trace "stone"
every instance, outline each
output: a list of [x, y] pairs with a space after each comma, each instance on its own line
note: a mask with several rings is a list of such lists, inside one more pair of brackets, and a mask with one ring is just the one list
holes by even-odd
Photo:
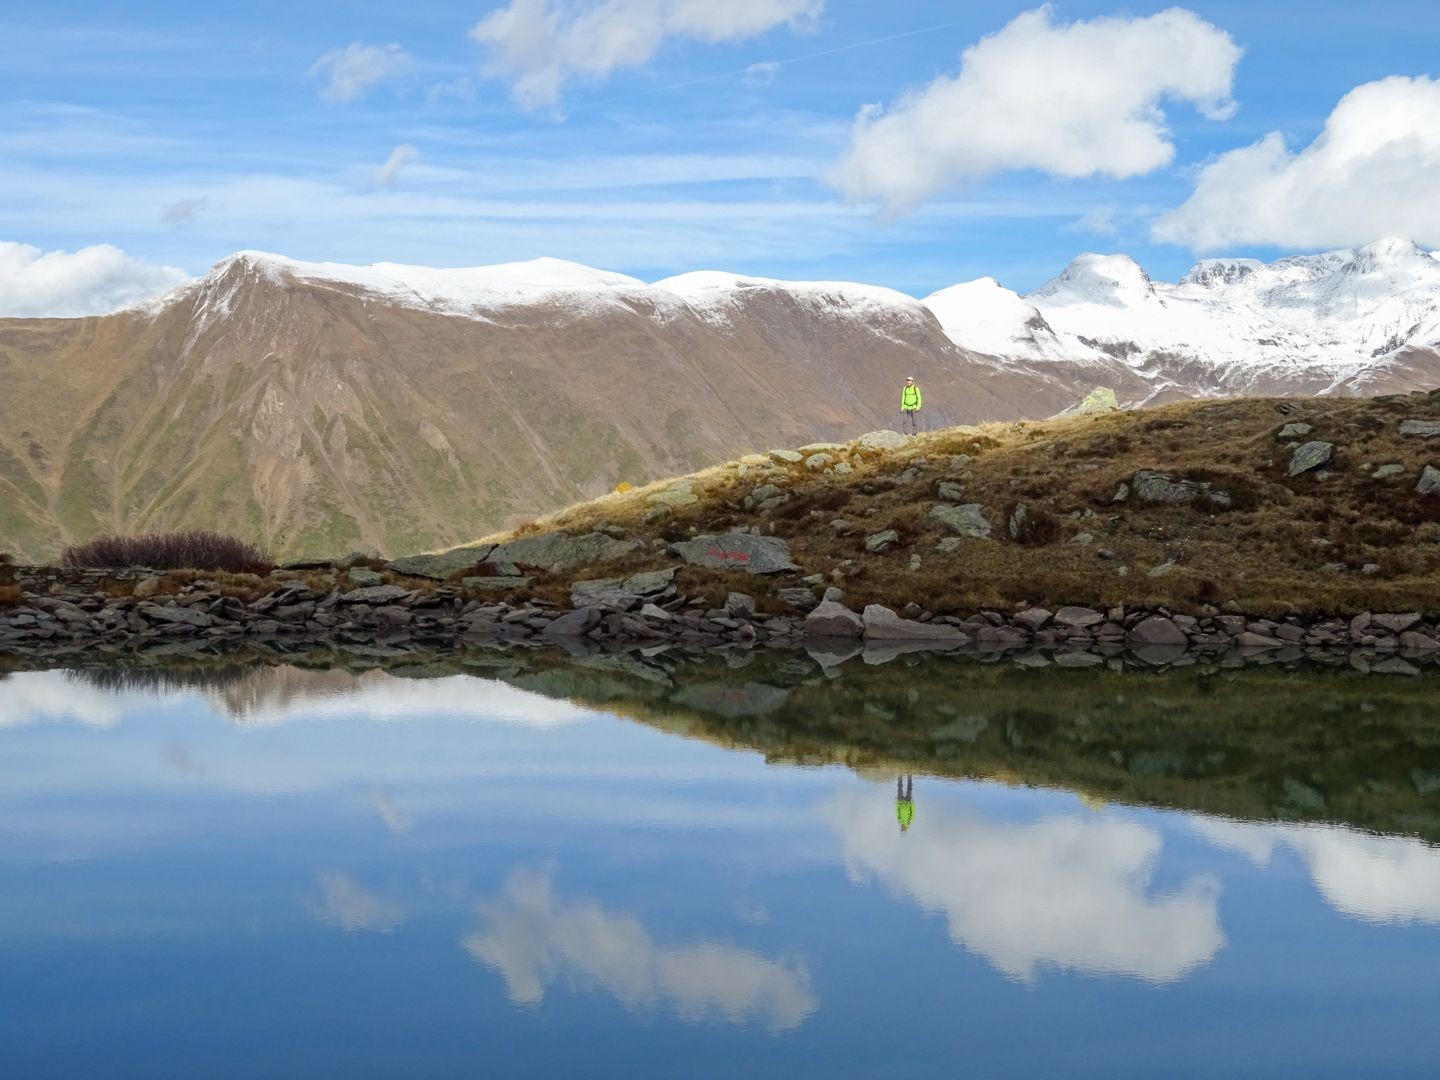
[[872, 553], [882, 553], [896, 546], [900, 540], [900, 534], [893, 528], [869, 535], [865, 541], [865, 549]]
[[1054, 614], [1046, 609], [1037, 607], [1027, 609], [1017, 613], [1014, 617], [1014, 621], [1024, 626], [1033, 632], [1041, 630], [1053, 620]]
[[349, 580], [352, 587], [372, 587], [384, 584], [383, 576], [379, 572], [361, 567], [353, 567], [347, 571]]
[[[1140, 470], [1135, 473], [1131, 482], [1131, 489], [1136, 499], [1144, 503], [1168, 505], [1188, 505], [1199, 501], [1220, 508], [1227, 508], [1233, 503], [1228, 493], [1212, 491], [1208, 483], [1186, 480], [1177, 481], [1166, 475], [1148, 470]], [[1114, 501], [1123, 501], [1116, 493], [1117, 497]]]
[[1153, 567], [1148, 571], [1147, 576], [1151, 578], [1159, 578], [1166, 577], [1176, 569], [1177, 564], [1173, 559]]
[[816, 607], [817, 601], [812, 590], [808, 588], [787, 588], [776, 591], [776, 599], [786, 606], [801, 611], [810, 611]]
[[673, 508], [678, 508], [693, 505], [699, 502], [699, 499], [688, 486], [678, 486], [652, 493], [647, 497], [646, 502], [653, 505], [662, 505]]
[[899, 432], [887, 429], [865, 433], [857, 439], [856, 443], [860, 449], [868, 451], [889, 451], [904, 448], [908, 442], [907, 437]]
[[1292, 422], [1285, 425], [1278, 434], [1277, 439], [1284, 440], [1299, 439], [1310, 434], [1314, 430], [1311, 425], [1301, 422]]
[[1008, 517], [1007, 524], [1007, 530], [1011, 540], [1021, 541], [1029, 534], [1031, 523], [1028, 509], [1024, 503], [1017, 505]]
[[845, 449], [845, 445], [833, 442], [816, 442], [798, 447], [798, 451], [803, 456], [817, 453], [826, 452], [831, 453], [841, 451]]
[[549, 623], [542, 632], [546, 638], [582, 637], [599, 623], [604, 615], [597, 607], [584, 607], [566, 613]]
[[964, 505], [942, 504], [935, 505], [931, 510], [929, 516], [938, 521], [957, 534], [980, 539], [988, 539], [993, 529], [984, 515], [982, 505], [973, 503]]
[[803, 459], [803, 455], [791, 450], [772, 450], [768, 452], [768, 457], [775, 462], [782, 464], [799, 464]]
[[758, 486], [752, 490], [746, 499], [746, 504], [753, 507], [759, 504], [766, 503], [776, 499], [781, 499], [785, 498], [785, 493], [780, 487], [773, 483], [767, 483]]
[[1401, 435], [1428, 438], [1440, 435], [1440, 420], [1426, 420], [1412, 419], [1401, 422], [1399, 430]]
[[1288, 476], [1294, 477], [1327, 465], [1333, 460], [1335, 447], [1331, 443], [1320, 441], [1313, 441], [1302, 444], [1294, 451], [1288, 469]]
[[1375, 469], [1370, 477], [1375, 480], [1388, 480], [1405, 474], [1407, 470], [1404, 465], [1397, 463], [1389, 463], [1381, 465]]
[[923, 562], [921, 555], [917, 553], [912, 553], [909, 560], [908, 568], [911, 573], [917, 572], [922, 568]]
[[1088, 532], [1080, 532], [1071, 538], [1070, 543], [1087, 546], [1093, 543], [1095, 538], [1093, 534]]
[[575, 537], [561, 531], [517, 539], [496, 547], [488, 558], [492, 560], [503, 560], [514, 564], [539, 568], [548, 572], [561, 572], [578, 567], [595, 565], [618, 560], [639, 549], [640, 544], [632, 540], [619, 540], [597, 531]]
[[1279, 649], [1285, 646], [1285, 641], [1279, 638], [1250, 631], [1246, 631], [1236, 636], [1233, 640], [1236, 646], [1243, 649]]
[[138, 599], [147, 599], [156, 595], [160, 590], [163, 579], [159, 576], [150, 576], [143, 579], [136, 584], [132, 592], [132, 596]]
[[1402, 649], [1413, 652], [1434, 652], [1440, 649], [1440, 641], [1429, 635], [1411, 630], [1399, 634], [1400, 645]]
[[814, 471], [820, 471], [831, 465], [835, 459], [831, 453], [821, 452], [811, 454], [804, 459], [804, 463], [807, 469]]
[[209, 615], [189, 607], [146, 604], [139, 608], [140, 614], [153, 622], [200, 627], [209, 627], [215, 622]]
[[724, 607], [727, 616], [733, 619], [752, 619], [756, 616], [757, 606], [755, 598], [747, 594], [736, 592], [729, 592]]
[[967, 640], [964, 634], [952, 626], [942, 623], [924, 623], [902, 618], [890, 609], [883, 606], [871, 604], [866, 607], [862, 617], [865, 640], [900, 641], [923, 641], [941, 644], [964, 644]]
[[964, 489], [960, 484], [950, 481], [943, 481], [938, 484], [937, 494], [940, 499], [950, 502], [957, 503], [963, 502], [965, 497]]
[[849, 462], [841, 461], [834, 465], [833, 472], [836, 475], [849, 475], [854, 471]]
[[641, 617], [656, 621], [668, 623], [674, 621], [674, 616], [669, 612], [655, 604], [651, 603], [647, 603], [641, 608], [639, 613]]
[[457, 572], [469, 569], [484, 561], [496, 547], [492, 543], [455, 548], [445, 552], [408, 556], [393, 560], [386, 564], [386, 568], [395, 573], [413, 577], [422, 577], [435, 580], [445, 580]]
[[1096, 626], [1106, 621], [1106, 615], [1098, 611], [1086, 607], [1070, 606], [1064, 606], [1057, 611], [1053, 618], [1055, 623], [1062, 627], [1077, 629], [1084, 629]]
[[944, 537], [936, 544], [936, 550], [942, 554], [952, 554], [959, 550], [962, 542], [958, 537]]
[[951, 471], [960, 471], [966, 469], [972, 461], [971, 455], [963, 453], [950, 456], [949, 464]]
[[1440, 470], [1427, 464], [1423, 469], [1415, 489], [1417, 493], [1423, 496], [1429, 496], [1440, 494]]
[[1393, 634], [1400, 634], [1411, 630], [1423, 621], [1422, 615], [1417, 612], [1398, 614], [1376, 614], [1371, 617], [1371, 625], [1380, 627]]
[[1122, 482], [1118, 487], [1112, 498], [1112, 503], [1123, 503], [1128, 501], [1131, 490], [1129, 484]]
[[381, 585], [372, 587], [353, 589], [340, 595], [341, 601], [348, 603], [387, 604], [412, 596], [410, 591], [395, 585]]
[[825, 600], [809, 612], [804, 623], [804, 636], [808, 639], [817, 638], [858, 639], [864, 635], [865, 625], [861, 616], [836, 602]]
[[643, 514], [641, 518], [642, 525], [652, 525], [672, 515], [673, 511], [671, 507], [663, 505], [654, 507]]
[[1134, 646], [1168, 646], [1188, 644], [1188, 638], [1184, 631], [1169, 618], [1159, 615], [1154, 615], [1143, 620], [1131, 629], [1127, 636], [1127, 644]]
[[788, 544], [781, 538], [733, 531], [721, 534], [703, 535], [671, 546], [671, 550], [688, 563], [710, 568], [742, 570], [752, 574], [768, 574], [799, 569], [791, 559]]
[[461, 584], [467, 589], [474, 591], [500, 591], [519, 588], [528, 588], [534, 586], [534, 578], [526, 576], [504, 575], [494, 576], [476, 576], [463, 578]]
[[1077, 404], [1066, 410], [1064, 415], [1087, 415], [1100, 414], [1118, 411], [1119, 407], [1116, 395], [1113, 389], [1105, 387], [1096, 387], [1087, 394]]

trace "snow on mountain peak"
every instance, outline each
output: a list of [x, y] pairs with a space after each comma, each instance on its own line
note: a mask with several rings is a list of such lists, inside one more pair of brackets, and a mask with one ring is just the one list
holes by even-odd
[[1042, 300], [1048, 305], [1077, 304], [1100, 304], [1112, 306], [1128, 307], [1159, 299], [1151, 280], [1142, 268], [1129, 256], [1086, 253], [1073, 260], [1061, 274], [1030, 294], [1031, 300]]
[[1180, 286], [1191, 285], [1210, 288], [1236, 284], [1262, 268], [1264, 264], [1257, 260], [1245, 258], [1209, 259], [1199, 261], [1179, 282]]

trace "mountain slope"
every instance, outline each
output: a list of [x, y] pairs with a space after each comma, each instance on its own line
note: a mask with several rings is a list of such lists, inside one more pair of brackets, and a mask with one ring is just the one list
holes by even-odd
[[284, 556], [366, 546], [389, 552], [443, 545], [609, 489], [621, 481], [639, 483], [772, 443], [846, 436], [893, 421], [901, 378], [914, 372], [931, 391], [935, 423], [1057, 411], [1073, 398], [1069, 384], [975, 356], [955, 346], [919, 303], [847, 306], [800, 287], [753, 287], [737, 280], [701, 301], [624, 277], [551, 261], [452, 273], [400, 267], [336, 268], [244, 252], [223, 262], [204, 278], [137, 309], [85, 320], [0, 320], [0, 370], [10, 391], [0, 401], [0, 546], [26, 557], [50, 556], [63, 543], [104, 531], [204, 525], [263, 539]]

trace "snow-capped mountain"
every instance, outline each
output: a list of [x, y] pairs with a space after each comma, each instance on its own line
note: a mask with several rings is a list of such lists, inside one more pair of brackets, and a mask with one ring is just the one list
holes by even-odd
[[939, 291], [925, 300], [956, 344], [995, 355], [1035, 361], [1062, 359], [1109, 368], [1118, 360], [1146, 379], [1156, 395], [1210, 383], [1214, 393], [1246, 393], [1260, 387], [1354, 390], [1415, 352], [1440, 348], [1440, 257], [1404, 241], [1384, 240], [1360, 249], [1286, 258], [1269, 264], [1247, 259], [1204, 260], [1175, 284], [1152, 281], [1134, 261], [1123, 255], [1081, 255], [1052, 280], [1023, 298], [988, 279]]

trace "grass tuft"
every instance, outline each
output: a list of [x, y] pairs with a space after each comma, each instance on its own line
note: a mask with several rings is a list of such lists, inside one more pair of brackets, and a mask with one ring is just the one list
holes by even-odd
[[102, 568], [145, 567], [159, 571], [182, 570], [227, 571], [233, 573], [267, 573], [274, 568], [273, 560], [257, 546], [221, 533], [196, 530], [183, 532], [142, 534], [134, 536], [103, 536], [82, 544], [67, 547], [61, 554], [60, 565], [73, 568]]

